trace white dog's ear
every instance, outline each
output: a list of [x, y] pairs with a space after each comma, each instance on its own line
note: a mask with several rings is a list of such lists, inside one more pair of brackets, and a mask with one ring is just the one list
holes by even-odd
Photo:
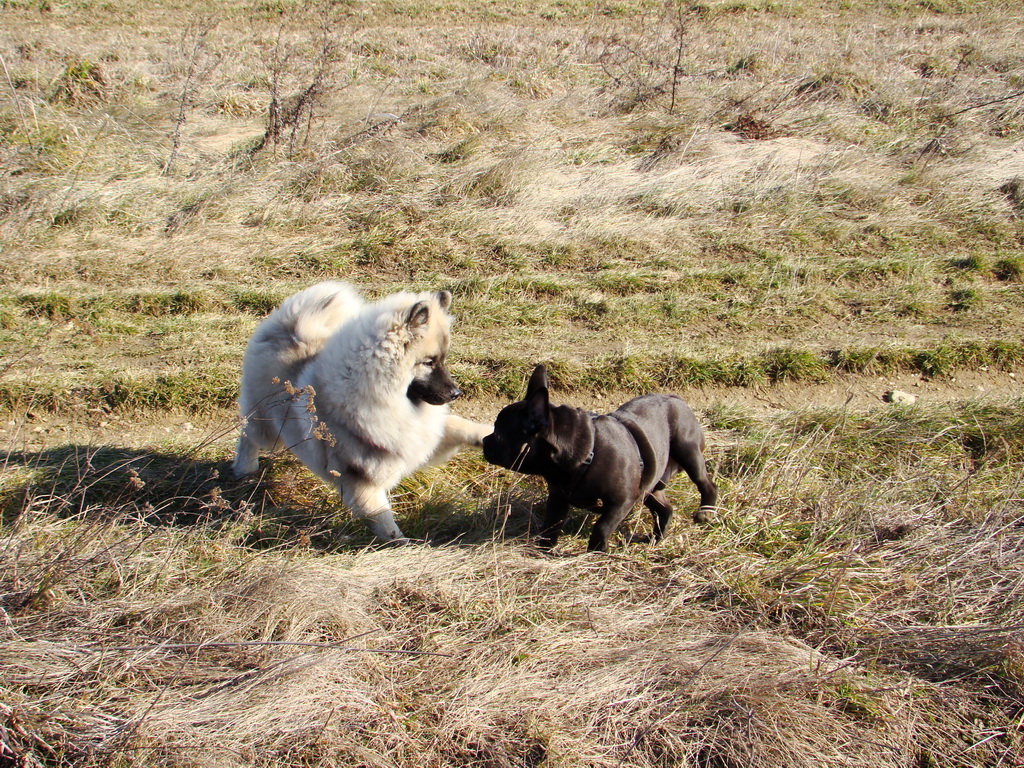
[[447, 312], [451, 304], [452, 298], [451, 291], [443, 290], [436, 293], [436, 298], [442, 310]]
[[409, 311], [406, 318], [406, 325], [411, 329], [419, 329], [427, 325], [429, 321], [430, 311], [429, 304], [423, 300], [415, 304]]

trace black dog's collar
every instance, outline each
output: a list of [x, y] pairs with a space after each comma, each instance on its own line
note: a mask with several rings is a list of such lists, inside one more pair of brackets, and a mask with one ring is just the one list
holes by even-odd
[[580, 472], [585, 471], [593, 462], [595, 455], [595, 451], [591, 450], [588, 455], [580, 464], [577, 468], [577, 471]]
[[578, 483], [594, 461], [595, 455], [596, 433], [596, 427], [592, 423], [601, 415], [596, 413], [591, 413], [592, 430], [590, 448], [586, 457], [574, 470], [573, 483]]

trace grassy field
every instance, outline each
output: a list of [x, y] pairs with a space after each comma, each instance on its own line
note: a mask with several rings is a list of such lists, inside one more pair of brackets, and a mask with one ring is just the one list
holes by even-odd
[[[1024, 24], [1018, 0], [822, 0], [387, 2], [0, 0], [0, 766], [306, 766], [483, 767], [1024, 766]], [[393, 499], [402, 529], [423, 543], [380, 549], [327, 489], [288, 456], [273, 457], [256, 483], [230, 479], [238, 377], [244, 343], [261, 317], [291, 292], [326, 278], [345, 278], [374, 298], [408, 286], [454, 293], [453, 371], [468, 395], [454, 410], [488, 422], [542, 360], [552, 373], [553, 399], [604, 410], [641, 391], [674, 391], [687, 397], [709, 430], [709, 458], [725, 507], [715, 527], [688, 524], [697, 494], [684, 477], [669, 489], [680, 515], [660, 546], [630, 543], [650, 522], [639, 510], [609, 556], [584, 553], [590, 521], [581, 515], [551, 555], [529, 547], [530, 512], [544, 488], [468, 454], [406, 480]], [[915, 403], [885, 402], [892, 389], [911, 393]]]

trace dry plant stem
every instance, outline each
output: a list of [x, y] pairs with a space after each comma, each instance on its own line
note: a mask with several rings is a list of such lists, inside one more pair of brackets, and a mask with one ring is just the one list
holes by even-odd
[[282, 92], [286, 72], [296, 56], [296, 52], [284, 39], [284, 21], [280, 26], [271, 59], [270, 82], [270, 103], [268, 108], [267, 129], [257, 146], [257, 151], [269, 145], [276, 148], [284, 133], [288, 132], [288, 155], [294, 153], [303, 121], [306, 127], [305, 142], [310, 140], [317, 104], [324, 96], [330, 85], [337, 54], [338, 44], [333, 31], [329, 3], [322, 3], [318, 7], [315, 57], [311, 63], [312, 75], [301, 74], [309, 80], [297, 93], [286, 98]]
[[183, 32], [181, 46], [183, 52], [188, 48], [188, 66], [185, 79], [178, 102], [178, 112], [171, 138], [172, 144], [171, 151], [162, 171], [164, 175], [169, 174], [177, 157], [180, 146], [182, 128], [186, 121], [188, 112], [194, 107], [195, 94], [202, 83], [211, 73], [218, 63], [215, 58], [201, 67], [200, 60], [206, 53], [207, 37], [216, 28], [216, 21], [210, 18], [196, 20], [190, 23]]
[[[221, 642], [216, 641], [196, 643], [161, 643], [139, 646], [104, 646], [97, 650], [81, 647], [75, 649], [82, 652], [103, 653], [114, 651], [180, 650], [256, 647], [299, 647], [326, 650], [419, 656], [434, 656], [450, 658], [451, 654], [432, 652], [395, 649], [362, 648], [343, 645], [344, 640], [337, 643], [324, 643], [289, 641], [269, 641]], [[380, 630], [372, 630], [365, 635]]]
[[3, 56], [0, 56], [0, 64], [3, 68], [6, 81], [11, 94], [12, 103], [14, 104], [18, 112], [19, 118], [28, 137], [29, 146], [34, 150], [35, 148], [33, 142], [32, 133], [19, 96], [14, 85], [6, 60]]

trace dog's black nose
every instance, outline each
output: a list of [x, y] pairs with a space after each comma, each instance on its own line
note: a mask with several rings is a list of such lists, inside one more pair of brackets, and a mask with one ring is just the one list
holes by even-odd
[[460, 397], [462, 393], [460, 389], [456, 387], [453, 387], [449, 395], [450, 400], [454, 400]]

